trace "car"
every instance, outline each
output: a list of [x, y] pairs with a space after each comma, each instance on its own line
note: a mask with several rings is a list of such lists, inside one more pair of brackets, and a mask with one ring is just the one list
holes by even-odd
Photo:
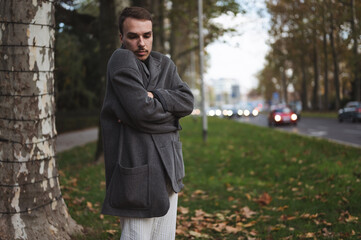
[[214, 107], [212, 107], [208, 109], [207, 115], [213, 117], [215, 116], [220, 117], [222, 115], [222, 111], [218, 108]]
[[347, 119], [352, 121], [353, 122], [360, 121], [361, 119], [361, 102], [355, 101], [350, 101], [352, 102], [348, 102], [344, 108], [339, 109], [338, 114], [338, 118], [339, 122], [342, 122]]
[[270, 127], [278, 125], [287, 124], [297, 125], [298, 118], [297, 114], [292, 111], [289, 107], [284, 107], [280, 108], [277, 108], [272, 110], [269, 115], [268, 118], [268, 124]]
[[242, 111], [239, 109], [235, 107], [228, 107], [223, 109], [222, 114], [225, 118], [238, 118], [242, 116]]

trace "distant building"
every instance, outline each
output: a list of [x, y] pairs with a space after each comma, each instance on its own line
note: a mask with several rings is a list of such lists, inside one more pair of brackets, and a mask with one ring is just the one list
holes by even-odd
[[214, 94], [214, 96], [210, 96], [210, 99], [214, 99], [214, 102], [210, 103], [212, 105], [217, 106], [221, 106], [227, 104], [237, 104], [241, 99], [240, 85], [239, 84], [237, 79], [229, 78], [220, 78], [218, 79], [210, 79], [208, 82], [209, 88], [212, 88], [212, 94]]

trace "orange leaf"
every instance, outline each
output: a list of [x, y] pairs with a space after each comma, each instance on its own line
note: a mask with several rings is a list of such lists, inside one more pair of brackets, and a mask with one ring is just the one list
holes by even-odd
[[178, 208], [178, 212], [181, 214], [188, 214], [189, 212], [189, 208], [184, 207], [180, 206]]
[[250, 194], [248, 193], [246, 193], [245, 195], [249, 201], [250, 200], [252, 199], [252, 198]]
[[307, 234], [306, 232], [305, 238], [314, 238], [315, 237], [315, 233], [309, 232]]
[[258, 222], [254, 221], [252, 221], [248, 223], [243, 225], [243, 227], [248, 228], [253, 226]]
[[117, 232], [117, 230], [106, 230], [106, 232], [112, 235], [116, 234]]
[[267, 193], [263, 193], [259, 198], [254, 201], [258, 203], [261, 205], [269, 205], [272, 200], [272, 197]]

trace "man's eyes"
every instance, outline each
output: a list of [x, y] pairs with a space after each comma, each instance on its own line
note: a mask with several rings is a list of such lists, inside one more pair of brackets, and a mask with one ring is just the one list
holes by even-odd
[[[141, 36], [137, 35], [130, 35], [129, 33], [128, 38], [131, 39], [137, 39]], [[151, 33], [147, 33], [143, 35], [143, 38], [147, 38], [145, 39], [151, 38], [152, 34]]]
[[128, 38], [133, 39], [139, 38], [138, 37], [138, 35], [129, 35]]

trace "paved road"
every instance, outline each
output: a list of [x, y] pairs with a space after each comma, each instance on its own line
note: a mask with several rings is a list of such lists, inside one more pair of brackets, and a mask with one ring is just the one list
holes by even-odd
[[92, 128], [88, 129], [72, 132], [57, 135], [56, 146], [56, 148], [57, 152], [61, 152], [72, 148], [76, 146], [79, 146], [84, 145], [89, 142], [96, 141], [98, 136], [98, 128]]
[[[339, 123], [337, 119], [323, 118], [310, 118], [304, 117], [299, 121], [297, 126], [284, 126], [276, 127], [275, 129], [302, 134], [310, 136], [325, 138], [336, 142], [361, 148], [361, 123], [357, 123], [347, 122]], [[242, 122], [247, 122], [253, 124], [261, 126], [268, 127], [267, 119], [266, 115], [261, 114], [261, 115], [255, 118], [242, 118], [238, 120]]]

